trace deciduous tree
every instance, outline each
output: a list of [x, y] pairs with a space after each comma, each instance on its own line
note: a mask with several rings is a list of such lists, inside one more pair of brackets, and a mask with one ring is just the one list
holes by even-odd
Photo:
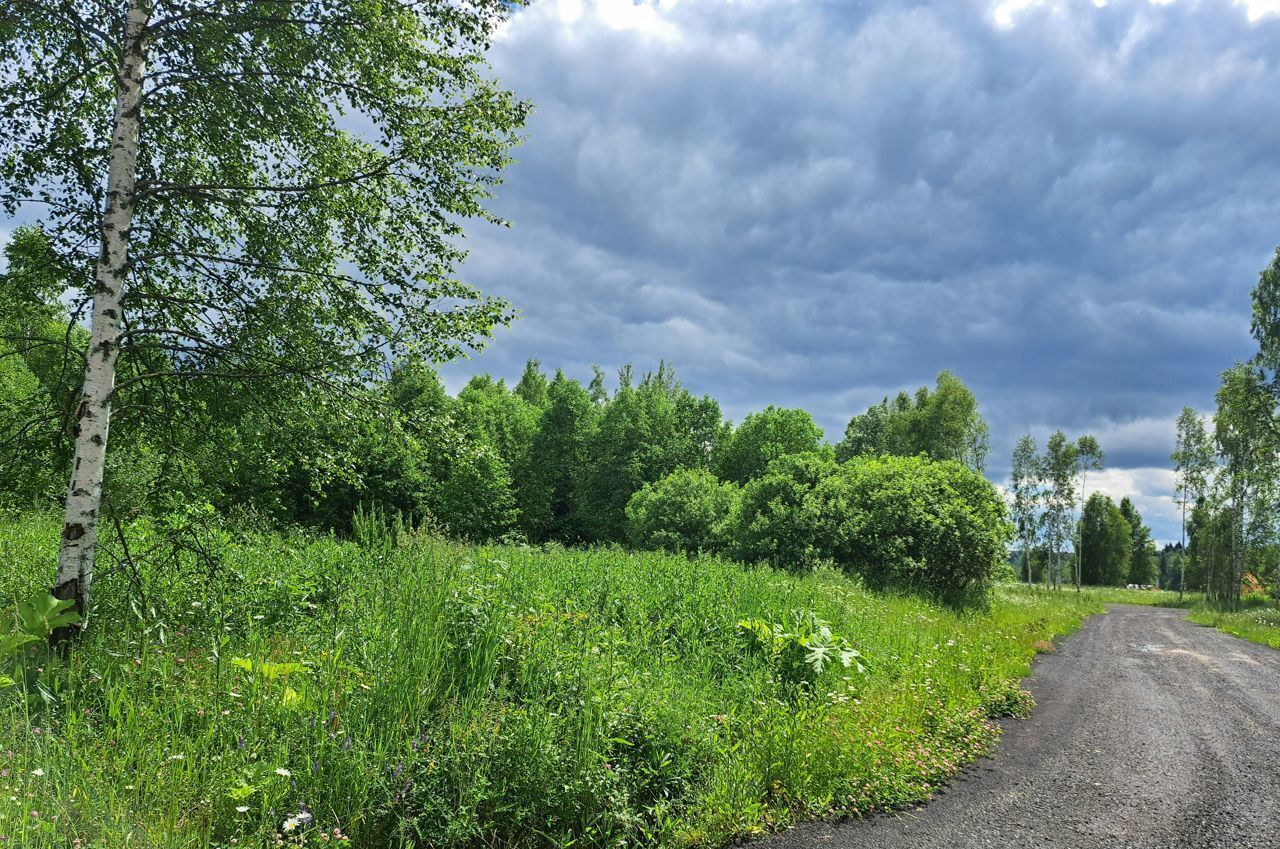
[[1023, 563], [1028, 583], [1032, 582], [1031, 552], [1035, 545], [1041, 528], [1039, 507], [1042, 496], [1041, 490], [1044, 467], [1033, 438], [1028, 434], [1021, 437], [1015, 445], [1013, 452], [1010, 493], [1012, 500], [1011, 513], [1016, 532], [1016, 537], [1021, 544]]
[[722, 479], [742, 484], [763, 475], [771, 462], [785, 456], [818, 451], [823, 433], [807, 411], [770, 406], [761, 412], [749, 414], [740, 426], [727, 439], [715, 459], [716, 470]]
[[1175, 449], [1170, 459], [1174, 462], [1176, 497], [1180, 508], [1182, 531], [1181, 548], [1184, 555], [1179, 558], [1180, 573], [1179, 596], [1181, 601], [1186, 577], [1187, 555], [1187, 529], [1188, 509], [1205, 495], [1212, 474], [1216, 466], [1212, 442], [1208, 435], [1203, 418], [1190, 407], [1184, 407], [1177, 420]]
[[1045, 541], [1048, 549], [1049, 565], [1045, 580], [1056, 589], [1060, 588], [1062, 548], [1071, 536], [1071, 516], [1076, 498], [1076, 484], [1078, 469], [1078, 445], [1070, 441], [1062, 431], [1056, 431], [1047, 442], [1043, 470], [1045, 483], [1044, 504]]
[[[482, 57], [492, 34], [513, 4], [505, 0], [426, 4], [411, 0], [351, 4], [304, 0], [68, 0], [56, 3], [9, 0], [0, 5], [0, 112], [6, 129], [0, 140], [0, 204], [9, 215], [35, 202], [53, 255], [71, 271], [73, 310], [88, 310], [91, 334], [77, 414], [77, 432], [55, 595], [88, 607], [112, 411], [121, 396], [140, 385], [169, 380], [225, 380], [228, 393], [256, 377], [326, 385], [332, 392], [362, 386], [392, 357], [404, 353], [439, 361], [477, 344], [507, 315], [506, 307], [455, 279], [462, 220], [487, 216], [483, 203], [503, 166], [527, 108], [487, 77]], [[160, 366], [118, 380], [121, 352]]]

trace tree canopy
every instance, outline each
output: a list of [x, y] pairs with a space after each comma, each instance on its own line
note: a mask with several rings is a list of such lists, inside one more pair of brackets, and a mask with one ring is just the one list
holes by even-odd
[[937, 376], [935, 388], [919, 387], [913, 397], [902, 391], [891, 400], [887, 398], [851, 419], [846, 428], [844, 438], [836, 447], [837, 458], [842, 461], [858, 456], [908, 456], [923, 455], [935, 460], [955, 460], [980, 471], [984, 468], [988, 446], [988, 426], [978, 410], [976, 398], [964, 383], [950, 371], [944, 371]]

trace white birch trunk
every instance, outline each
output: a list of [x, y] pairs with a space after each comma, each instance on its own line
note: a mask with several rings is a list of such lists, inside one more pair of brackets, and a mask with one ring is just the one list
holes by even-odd
[[[117, 77], [117, 95], [108, 176], [106, 202], [101, 221], [101, 248], [96, 265], [90, 340], [84, 381], [77, 417], [74, 460], [67, 499], [57, 575], [53, 589], [55, 597], [75, 600], [77, 609], [87, 621], [103, 481], [121, 323], [120, 301], [125, 285], [130, 233], [133, 217], [143, 78], [146, 58], [144, 36], [150, 13], [150, 0], [131, 0], [127, 11], [125, 35]], [[73, 633], [66, 628], [53, 635], [53, 642], [65, 642]]]
[[1181, 534], [1180, 565], [1180, 575], [1179, 602], [1182, 601], [1185, 588], [1186, 565], [1187, 557], [1186, 528], [1186, 512], [1187, 494], [1184, 489], [1181, 502], [1182, 529]]

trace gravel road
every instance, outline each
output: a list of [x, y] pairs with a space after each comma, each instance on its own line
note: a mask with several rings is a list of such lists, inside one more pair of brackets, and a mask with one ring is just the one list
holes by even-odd
[[1185, 621], [1181, 610], [1115, 605], [1063, 642], [1056, 654], [1041, 656], [1027, 685], [1038, 704], [1029, 720], [1008, 722], [995, 754], [976, 763], [925, 807], [899, 814], [833, 824], [803, 826], [755, 844], [760, 849], [973, 849], [1280, 849], [1280, 652]]

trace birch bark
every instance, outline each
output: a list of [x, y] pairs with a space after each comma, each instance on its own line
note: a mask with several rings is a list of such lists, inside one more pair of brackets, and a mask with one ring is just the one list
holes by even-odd
[[[130, 233], [134, 211], [137, 154], [139, 142], [143, 81], [146, 59], [145, 35], [150, 14], [150, 0], [131, 0], [127, 9], [125, 33], [116, 80], [117, 89], [106, 199], [101, 221], [101, 247], [95, 270], [91, 332], [81, 399], [77, 411], [74, 459], [66, 503], [65, 520], [53, 593], [59, 599], [72, 599], [87, 625], [96, 541], [122, 319], [120, 303], [126, 284]], [[50, 637], [56, 643], [66, 642], [73, 632], [61, 628]]]

